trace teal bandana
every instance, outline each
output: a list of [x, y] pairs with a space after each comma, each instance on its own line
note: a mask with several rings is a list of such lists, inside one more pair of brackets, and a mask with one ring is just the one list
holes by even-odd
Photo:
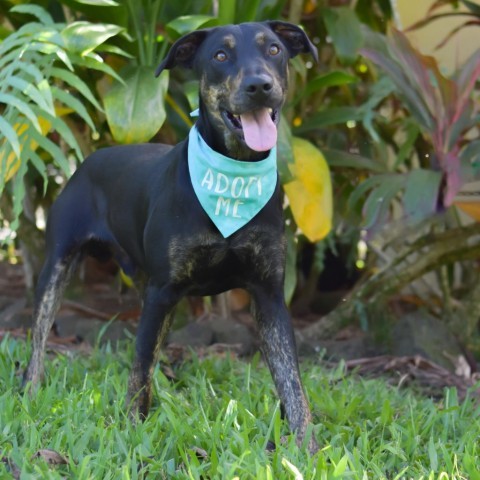
[[188, 156], [189, 171], [193, 187], [200, 204], [221, 233], [226, 238], [241, 228], [257, 215], [266, 204], [273, 194], [277, 181], [276, 156], [276, 146], [272, 149], [266, 159], [254, 162], [240, 161], [232, 159], [212, 150], [203, 139], [194, 125], [189, 133]]

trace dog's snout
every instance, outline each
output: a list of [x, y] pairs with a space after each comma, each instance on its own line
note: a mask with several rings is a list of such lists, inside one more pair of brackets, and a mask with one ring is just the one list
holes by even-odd
[[254, 97], [263, 96], [268, 96], [273, 88], [273, 79], [270, 75], [264, 74], [260, 74], [258, 75], [249, 77], [244, 84], [244, 89], [246, 93], [250, 96]]

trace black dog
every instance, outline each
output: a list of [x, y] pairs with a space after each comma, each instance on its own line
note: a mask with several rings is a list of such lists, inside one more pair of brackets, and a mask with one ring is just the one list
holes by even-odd
[[[304, 440], [311, 418], [300, 378], [293, 331], [283, 295], [285, 245], [280, 186], [275, 175], [270, 199], [248, 223], [230, 235], [222, 235], [200, 204], [193, 188], [187, 160], [189, 138], [172, 148], [164, 145], [147, 144], [107, 148], [92, 154], [76, 171], [50, 210], [47, 229], [47, 258], [38, 282], [34, 315], [32, 356], [24, 377], [24, 382], [38, 383], [43, 373], [45, 343], [67, 280], [82, 255], [87, 254], [102, 258], [114, 257], [128, 274], [133, 275], [137, 268], [147, 276], [143, 308], [137, 336], [136, 354], [129, 382], [129, 399], [141, 416], [147, 415], [151, 400], [151, 376], [158, 349], [168, 330], [175, 305], [184, 295], [212, 295], [234, 288], [245, 288], [251, 295], [262, 344], [262, 350], [271, 372], [288, 421], [300, 444]], [[247, 170], [266, 157], [276, 141], [276, 128], [287, 89], [288, 59], [303, 51], [317, 57], [316, 49], [301, 29], [288, 23], [273, 21], [261, 23], [249, 23], [197, 31], [183, 37], [175, 43], [156, 73], [178, 66], [194, 69], [200, 79], [200, 104], [197, 130], [207, 145], [220, 154], [239, 160]], [[308, 449], [316, 450], [315, 439], [309, 438]], [[236, 217], [235, 206], [224, 203], [225, 207]], [[248, 184], [251, 192], [262, 185]], [[245, 196], [250, 194], [243, 184]]]

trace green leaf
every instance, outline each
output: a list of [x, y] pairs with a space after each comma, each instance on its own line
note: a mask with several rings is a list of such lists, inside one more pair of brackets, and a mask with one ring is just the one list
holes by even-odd
[[33, 36], [32, 40], [36, 41], [40, 44], [45, 44], [49, 46], [57, 47], [61, 48], [65, 47], [64, 40], [57, 29], [61, 24], [56, 24], [56, 26], [51, 28], [47, 27], [43, 27], [43, 29]]
[[430, 463], [430, 469], [435, 472], [438, 468], [438, 454], [436, 450], [435, 445], [433, 438], [434, 437], [430, 437], [428, 445], [428, 452]]
[[26, 157], [28, 157], [32, 164], [41, 176], [42, 176], [44, 189], [43, 193], [45, 196], [48, 185], [48, 180], [47, 169], [45, 163], [39, 156], [36, 152], [32, 150], [28, 147], [25, 152]]
[[[22, 54], [22, 55], [27, 52], [39, 52], [45, 55], [52, 55], [57, 54], [57, 50], [60, 49], [58, 45], [51, 43], [44, 43], [32, 41], [31, 39], [23, 39], [23, 44], [31, 42]], [[18, 52], [14, 52], [17, 54], [18, 56]]]
[[115, 83], [105, 97], [104, 102], [107, 120], [115, 140], [120, 143], [136, 143], [149, 141], [158, 131], [166, 118], [164, 99], [168, 85], [168, 71], [162, 73], [157, 80], [154, 75], [154, 69], [147, 67], [127, 67], [122, 74], [126, 85]]
[[29, 98], [42, 109], [54, 115], [54, 109], [53, 102], [51, 96], [46, 93], [46, 89], [45, 87], [44, 80], [37, 85], [42, 86], [42, 90], [36, 87], [32, 84], [26, 81], [22, 78], [17, 76], [11, 76], [3, 81], [4, 85], [8, 85], [18, 90]]
[[311, 95], [317, 91], [321, 89], [333, 86], [339, 86], [357, 82], [358, 78], [355, 76], [342, 71], [333, 71], [322, 75], [321, 75], [308, 82], [305, 89], [302, 90], [295, 100], [295, 104], [296, 103], [303, 98], [307, 97]]
[[46, 106], [45, 110], [55, 116], [55, 109], [52, 92], [51, 91], [50, 84], [46, 79], [42, 79], [38, 84], [38, 90], [41, 94], [45, 101]]
[[0, 42], [0, 74], [4, 76], [4, 69], [6, 65], [16, 69], [19, 63], [28, 59], [29, 62], [35, 61], [36, 64], [38, 60], [42, 65], [45, 61], [45, 55], [40, 55], [39, 52], [34, 49], [32, 44], [28, 45], [28, 49], [25, 49], [25, 44], [32, 40], [28, 38], [21, 38], [16, 42], [12, 42], [7, 46], [7, 40]]
[[55, 53], [58, 58], [66, 65], [69, 70], [73, 72], [74, 70], [73, 65], [71, 62], [69, 57], [65, 51], [61, 49], [58, 49]]
[[89, 69], [97, 70], [111, 76], [115, 79], [122, 84], [124, 83], [122, 77], [119, 76], [108, 64], [104, 63], [102, 58], [98, 54], [97, 56], [93, 51], [83, 56], [72, 54], [69, 56], [76, 65], [85, 67]]
[[405, 175], [399, 174], [392, 174], [390, 177], [389, 182], [382, 183], [371, 191], [364, 206], [364, 228], [368, 229], [373, 227], [379, 223], [384, 221], [388, 215], [392, 201], [399, 191], [404, 187], [406, 179]]
[[13, 220], [10, 227], [12, 230], [16, 230], [18, 227], [18, 221], [19, 217], [23, 210], [23, 200], [25, 196], [26, 189], [25, 186], [24, 177], [27, 172], [28, 164], [27, 162], [21, 162], [18, 170], [13, 180]]
[[340, 7], [336, 8], [325, 8], [323, 17], [328, 33], [332, 40], [336, 52], [341, 62], [347, 64], [352, 64], [356, 59], [360, 48], [362, 48], [364, 41], [360, 23], [353, 10], [347, 7]]
[[101, 45], [101, 51], [104, 52], [121, 56], [123, 56], [130, 59], [135, 59], [135, 56], [116, 46], [107, 44], [106, 45], [105, 43]]
[[329, 165], [334, 167], [353, 168], [361, 169], [373, 172], [380, 173], [385, 172], [385, 165], [374, 160], [363, 156], [346, 152], [342, 150], [328, 149], [321, 149]]
[[333, 475], [334, 478], [341, 477], [343, 478], [343, 476], [346, 471], [348, 464], [348, 456], [346, 453], [335, 466], [334, 470]]
[[376, 108], [388, 95], [395, 91], [395, 86], [388, 76], [383, 76], [370, 88], [370, 96], [366, 102], [359, 107], [359, 111], [361, 114], [361, 120], [365, 129], [369, 132], [375, 142], [382, 142], [374, 127], [373, 122], [374, 118], [378, 116]]
[[[75, 137], [70, 129], [63, 120], [59, 117], [51, 115], [46, 112], [39, 112], [50, 122], [53, 129], [59, 133], [62, 138], [75, 152], [79, 160], [83, 159], [83, 156]], [[68, 166], [68, 172], [71, 170]]]
[[30, 4], [21, 4], [15, 6], [10, 9], [10, 12], [19, 13], [29, 14], [34, 16], [42, 23], [46, 25], [50, 25], [54, 23], [52, 18], [48, 12], [45, 9], [38, 5]]
[[442, 178], [442, 172], [422, 169], [416, 169], [408, 173], [405, 191], [403, 198], [403, 202], [406, 215], [416, 222], [428, 217], [436, 212], [439, 194], [439, 190], [441, 186]]
[[380, 417], [380, 421], [382, 425], [388, 425], [393, 420], [394, 416], [394, 409], [392, 409], [389, 399], [385, 399], [383, 403]]
[[35, 130], [31, 130], [31, 136], [33, 140], [37, 142], [39, 146], [43, 148], [46, 152], [50, 154], [54, 161], [62, 170], [68, 177], [71, 175], [70, 165], [63, 152], [58, 146], [47, 137], [40, 134]]
[[353, 210], [355, 209], [356, 205], [360, 200], [370, 190], [377, 187], [380, 183], [388, 183], [393, 175], [389, 173], [372, 176], [366, 179], [356, 186], [348, 200], [348, 209]]
[[413, 147], [417, 138], [421, 131], [415, 121], [408, 121], [406, 128], [406, 138], [401, 146], [397, 155], [393, 169], [394, 170], [400, 166], [410, 155], [412, 153]]
[[87, 123], [93, 131], [97, 131], [96, 130], [95, 126], [83, 103], [76, 98], [72, 95], [61, 89], [57, 87], [53, 86], [52, 89], [55, 98], [61, 102], [66, 106], [69, 107]]
[[362, 119], [362, 113], [358, 107], [331, 107], [312, 116], [300, 126], [293, 130], [296, 135], [327, 126], [339, 124], [344, 124], [348, 121], [357, 121]]
[[212, 26], [213, 23], [216, 23], [216, 18], [212, 16], [206, 15], [187, 15], [185, 16], [181, 16], [176, 18], [170, 22], [165, 26], [167, 32], [172, 39], [176, 39], [186, 34], [196, 30], [207, 25]]
[[469, 480], [480, 480], [480, 475], [478, 465], [478, 459], [477, 455], [472, 456], [466, 451], [462, 457], [462, 466], [465, 472], [466, 476], [465, 478], [469, 478]]
[[62, 30], [61, 34], [65, 41], [68, 50], [84, 55], [92, 51], [107, 40], [123, 31], [125, 29], [117, 25], [109, 24], [95, 24], [84, 21], [78, 21], [69, 25]]
[[24, 102], [17, 97], [13, 96], [14, 95], [4, 93], [0, 93], [0, 103], [4, 103], [11, 106], [15, 108], [26, 117], [27, 117], [38, 131], [41, 131], [40, 125], [39, 125], [37, 117], [28, 104]]
[[93, 104], [96, 109], [103, 112], [103, 109], [85, 82], [82, 81], [78, 76], [73, 73], [66, 70], [55, 67], [50, 69], [50, 75], [63, 81], [69, 85], [74, 88]]
[[[12, 70], [20, 70], [27, 74], [31, 76], [34, 82], [38, 84], [42, 81], [44, 77], [43, 74], [37, 66], [31, 63], [19, 62], [15, 62], [12, 66]], [[10, 72], [8, 76], [10, 76]]]
[[309, 83], [306, 89], [307, 92], [312, 93], [320, 88], [324, 88], [332, 86], [338, 86], [357, 82], [359, 79], [355, 76], [343, 71], [332, 71], [317, 77]]
[[11, 146], [17, 158], [20, 158], [20, 145], [19, 140], [17, 134], [14, 129], [6, 119], [2, 116], [0, 116], [0, 133], [4, 136]]
[[0, 45], [0, 49], [3, 53], [8, 51], [16, 46], [18, 46], [19, 42], [25, 42], [26, 37], [31, 37], [39, 33], [42, 33], [46, 27], [34, 22], [26, 24], [22, 26], [3, 41]]

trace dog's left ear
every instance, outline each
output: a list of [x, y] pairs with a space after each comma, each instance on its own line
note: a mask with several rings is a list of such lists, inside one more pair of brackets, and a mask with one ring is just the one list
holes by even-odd
[[279, 21], [268, 21], [264, 23], [280, 38], [280, 39], [287, 48], [291, 57], [293, 57], [300, 53], [310, 53], [314, 58], [318, 64], [318, 54], [317, 49], [310, 40], [304, 31], [299, 27], [291, 23]]
[[197, 30], [182, 37], [173, 44], [166, 57], [157, 68], [154, 75], [157, 77], [161, 74], [163, 70], [173, 68], [176, 66], [181, 66], [185, 68], [192, 68], [193, 66], [195, 56], [198, 48], [208, 35], [208, 30], [204, 29], [205, 30]]

